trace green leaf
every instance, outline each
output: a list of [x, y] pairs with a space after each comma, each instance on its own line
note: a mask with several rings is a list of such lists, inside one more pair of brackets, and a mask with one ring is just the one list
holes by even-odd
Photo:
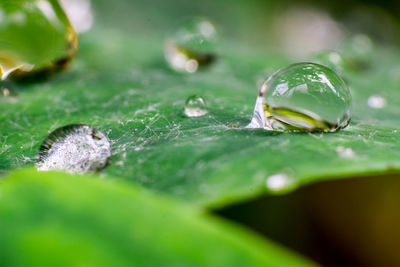
[[[276, 54], [257, 51], [253, 53], [228, 46], [216, 65], [193, 75], [184, 75], [171, 72], [163, 61], [162, 41], [139, 40], [121, 33], [98, 30], [82, 37], [80, 52], [71, 71], [61, 74], [46, 82], [19, 86], [20, 90], [16, 102], [1, 98], [0, 113], [1, 142], [0, 165], [1, 170], [9, 170], [32, 164], [40, 144], [50, 131], [70, 123], [86, 123], [106, 133], [113, 142], [113, 155], [110, 166], [102, 172], [107, 175], [131, 181], [142, 186], [201, 205], [219, 205], [273, 191], [266, 187], [266, 179], [273, 174], [286, 174], [290, 182], [282, 190], [293, 189], [301, 185], [333, 178], [392, 171], [400, 168], [399, 121], [400, 93], [397, 80], [391, 74], [400, 58], [399, 52], [387, 49], [378, 49], [369, 69], [358, 72], [347, 72], [346, 77], [353, 96], [353, 120], [348, 128], [332, 134], [315, 133], [305, 134], [268, 132], [260, 130], [240, 129], [250, 121], [258, 89], [255, 85], [260, 71], [268, 67], [274, 70], [291, 62]], [[201, 118], [187, 118], [183, 116], [183, 108], [186, 97], [195, 94], [202, 95], [209, 104], [210, 114]], [[387, 99], [389, 105], [382, 109], [372, 109], [367, 104], [368, 96], [378, 93]], [[341, 147], [353, 149], [354, 157], [341, 157], [337, 150]]]
[[204, 213], [200, 210], [190, 206], [178, 205], [175, 201], [155, 195], [125, 183], [95, 179], [91, 177], [76, 176], [60, 173], [28, 171], [20, 171], [6, 177], [0, 184], [0, 246], [2, 266], [161, 266], [314, 266], [312, 263], [268, 241], [264, 241], [240, 228]]

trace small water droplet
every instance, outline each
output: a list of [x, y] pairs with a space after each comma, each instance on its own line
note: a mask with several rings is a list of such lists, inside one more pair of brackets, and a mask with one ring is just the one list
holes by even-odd
[[288, 189], [292, 187], [293, 187], [293, 179], [288, 175], [284, 173], [280, 173], [269, 176], [266, 180], [266, 185], [269, 190], [274, 191], [279, 191]]
[[267, 130], [290, 131], [316, 131], [333, 132], [347, 126], [350, 120], [350, 113], [351, 97], [349, 89], [341, 78], [332, 70], [324, 66], [312, 63], [296, 63], [283, 68], [271, 75], [263, 85], [257, 98], [253, 117], [251, 122], [246, 128], [263, 128]]
[[208, 113], [207, 106], [206, 102], [205, 101], [202, 97], [197, 95], [193, 95], [193, 96], [188, 97], [185, 103], [184, 112], [186, 116], [191, 117], [200, 117], [205, 115]]
[[215, 27], [209, 20], [196, 18], [187, 21], [180, 26], [170, 38], [168, 38], [165, 44], [165, 57], [170, 66], [176, 71], [192, 73], [196, 72], [200, 67], [209, 65], [216, 59], [217, 37], [217, 33]]
[[372, 56], [374, 53], [374, 46], [373, 42], [370, 37], [362, 33], [358, 33], [345, 40], [341, 45], [340, 50], [345, 62], [345, 67], [350, 70], [357, 70], [355, 71], [362, 70], [368, 68], [371, 64]]
[[385, 107], [386, 107], [387, 103], [385, 98], [379, 95], [372, 95], [368, 98], [367, 102], [368, 106], [375, 109], [381, 109]]
[[36, 166], [39, 171], [61, 170], [73, 173], [85, 173], [91, 171], [98, 171], [105, 167], [111, 154], [111, 146], [107, 137], [102, 133], [87, 125], [74, 124], [61, 127], [52, 132], [43, 142], [40, 147], [36, 161]]
[[344, 158], [353, 158], [355, 157], [355, 153], [351, 148], [347, 148], [342, 146], [338, 146], [336, 149], [337, 154], [341, 157]]
[[342, 57], [338, 52], [334, 51], [326, 51], [317, 54], [313, 56], [313, 60], [315, 63], [320, 64], [329, 68], [336, 72], [336, 73], [340, 75], [343, 73], [344, 65], [345, 65], [344, 61]]
[[0, 78], [4, 81], [7, 77], [18, 78], [25, 78], [32, 75], [46, 76], [56, 71], [64, 69], [68, 64], [77, 49], [77, 37], [62, 9], [57, 1], [46, 0], [34, 1], [23, 0], [19, 1], [0, 1], [0, 11], [2, 19], [0, 30], [0, 36], [4, 41], [0, 42]]

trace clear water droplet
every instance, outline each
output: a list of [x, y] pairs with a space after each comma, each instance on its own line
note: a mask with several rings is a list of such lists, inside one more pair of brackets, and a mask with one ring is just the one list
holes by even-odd
[[197, 95], [193, 95], [193, 96], [188, 97], [185, 103], [184, 112], [186, 116], [191, 117], [200, 117], [205, 115], [208, 113], [207, 106], [206, 102], [205, 101], [202, 97]]
[[387, 103], [385, 98], [379, 95], [372, 95], [368, 98], [367, 102], [368, 106], [375, 109], [381, 109], [385, 107], [386, 107]]
[[1, 40], [0, 45], [0, 78], [3, 80], [10, 76], [13, 78], [21, 78], [34, 74], [47, 75], [66, 67], [77, 49], [77, 37], [58, 1], [50, 0], [40, 0], [36, 1], [24, 0], [18, 1], [0, 1], [1, 24], [0, 31]]
[[72, 173], [85, 173], [91, 171], [98, 171], [105, 167], [111, 154], [111, 146], [107, 137], [102, 133], [87, 125], [74, 124], [61, 127], [52, 132], [43, 142], [40, 147], [36, 161], [36, 166], [39, 171], [44, 171], [57, 170], [66, 171]]
[[267, 130], [290, 131], [316, 131], [333, 132], [348, 125], [350, 118], [351, 95], [349, 89], [341, 78], [333, 71], [328, 68], [318, 64], [310, 63], [296, 63], [280, 69], [268, 78], [261, 88], [256, 103], [252, 120], [246, 128], [263, 128]]
[[201, 67], [211, 64], [216, 59], [217, 39], [217, 33], [213, 24], [209, 21], [205, 19], [195, 18], [196, 19], [191, 19], [182, 24], [166, 41], [165, 46], [165, 57], [169, 65], [176, 71], [183, 72], [194, 73]]

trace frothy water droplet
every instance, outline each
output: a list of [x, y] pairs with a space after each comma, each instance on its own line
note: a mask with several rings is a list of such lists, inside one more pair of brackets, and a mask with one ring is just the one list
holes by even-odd
[[338, 146], [336, 149], [337, 154], [341, 157], [344, 158], [349, 158], [347, 159], [353, 158], [355, 157], [355, 153], [351, 148], [347, 148], [342, 146]]
[[309, 132], [316, 131], [333, 132], [347, 126], [350, 120], [350, 115], [351, 97], [349, 89], [341, 78], [332, 70], [322, 65], [311, 63], [299, 63], [290, 65], [279, 70], [269, 77], [262, 86], [256, 101], [253, 117], [251, 123], [245, 128], [263, 128], [267, 130], [290, 131], [305, 131]]
[[385, 107], [386, 107], [387, 103], [385, 98], [379, 95], [373, 95], [369, 97], [367, 101], [368, 106], [375, 109], [381, 109]]
[[216, 59], [217, 37], [217, 33], [215, 28], [212, 23], [205, 19], [200, 19], [196, 18], [185, 22], [168, 38], [165, 44], [165, 57], [169, 65], [175, 70], [179, 72], [195, 73], [199, 68], [210, 64]]
[[205, 115], [208, 113], [207, 106], [206, 102], [205, 101], [202, 97], [197, 95], [189, 96], [185, 103], [184, 112], [186, 116], [191, 117], [200, 117]]
[[279, 191], [288, 189], [293, 187], [294, 185], [293, 179], [288, 175], [284, 173], [280, 173], [269, 176], [266, 180], [266, 186], [269, 190], [274, 191]]
[[39, 171], [59, 170], [74, 173], [85, 173], [91, 171], [98, 171], [105, 167], [111, 154], [111, 145], [107, 137], [102, 133], [87, 125], [72, 124], [59, 128], [52, 132], [43, 142], [40, 147], [36, 161], [36, 166]]

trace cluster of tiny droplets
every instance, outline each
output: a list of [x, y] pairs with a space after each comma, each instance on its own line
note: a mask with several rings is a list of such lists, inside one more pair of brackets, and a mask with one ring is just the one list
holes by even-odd
[[37, 163], [37, 169], [41, 171], [58, 170], [66, 171], [72, 173], [85, 173], [89, 171], [95, 171], [104, 168], [107, 163], [108, 158], [111, 156], [111, 146], [109, 141], [105, 135], [95, 130], [89, 126], [81, 125], [76, 125], [72, 130], [58, 136], [53, 136], [57, 131], [53, 132], [44, 142], [41, 148], [46, 146], [50, 149], [41, 149], [39, 152], [39, 157]]

